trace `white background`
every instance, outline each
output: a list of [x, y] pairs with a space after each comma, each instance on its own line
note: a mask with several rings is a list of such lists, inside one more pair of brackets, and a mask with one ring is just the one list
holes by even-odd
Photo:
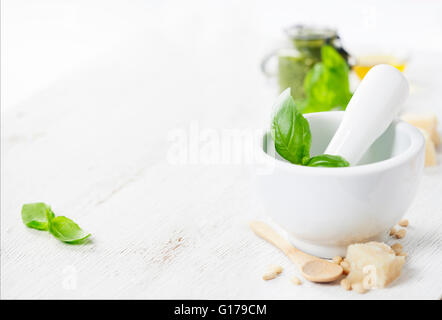
[[[207, 165], [203, 163], [174, 165], [168, 157], [171, 147], [170, 134], [176, 132], [187, 134], [195, 127], [209, 135], [221, 136], [225, 129], [259, 129], [267, 125], [271, 105], [276, 93], [275, 82], [260, 75], [259, 64], [263, 56], [278, 46], [284, 37], [281, 29], [295, 23], [312, 23], [336, 27], [349, 51], [364, 46], [392, 47], [410, 53], [411, 59], [406, 74], [412, 85], [412, 93], [405, 109], [435, 112], [442, 120], [442, 80], [442, 2], [433, 0], [411, 1], [85, 1], [43, 1], [3, 0], [1, 20], [1, 298], [360, 298], [334, 285], [321, 286], [307, 283], [295, 288], [287, 279], [298, 271], [281, 254], [248, 231], [247, 220], [266, 216], [253, 192], [247, 165]], [[407, 213], [412, 225], [403, 244], [410, 256], [403, 275], [391, 288], [367, 293], [364, 298], [440, 298], [442, 293], [441, 266], [442, 170], [438, 167], [426, 170], [417, 198]], [[83, 246], [66, 246], [45, 233], [25, 228], [20, 219], [21, 204], [42, 200], [51, 204], [56, 214], [69, 216], [93, 234], [93, 242]], [[259, 278], [269, 262], [282, 264], [286, 268], [283, 277], [265, 283]]]

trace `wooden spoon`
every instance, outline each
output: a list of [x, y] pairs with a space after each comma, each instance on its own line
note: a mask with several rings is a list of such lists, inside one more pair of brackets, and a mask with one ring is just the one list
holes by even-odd
[[252, 221], [250, 224], [251, 229], [260, 237], [274, 245], [286, 254], [290, 260], [292, 260], [299, 268], [304, 278], [313, 282], [331, 282], [337, 280], [343, 272], [342, 266], [317, 257], [307, 254], [292, 246], [287, 240], [282, 237], [269, 226], [263, 222], [259, 221]]

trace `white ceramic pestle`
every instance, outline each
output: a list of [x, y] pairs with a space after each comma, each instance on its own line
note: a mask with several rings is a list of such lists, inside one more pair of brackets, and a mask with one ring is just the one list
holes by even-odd
[[403, 103], [408, 96], [409, 92], [408, 82], [399, 70], [389, 65], [381, 64], [374, 67], [368, 72], [358, 87], [347, 106], [343, 119], [339, 127], [325, 151], [324, 154], [338, 155], [343, 157], [349, 162], [351, 166], [356, 165], [375, 140], [388, 128], [392, 121], [396, 118]]

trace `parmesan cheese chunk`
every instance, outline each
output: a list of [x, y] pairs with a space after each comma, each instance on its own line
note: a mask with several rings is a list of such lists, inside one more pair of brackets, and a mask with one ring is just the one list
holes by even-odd
[[420, 129], [420, 130], [424, 136], [425, 140], [425, 166], [427, 167], [429, 166], [433, 166], [437, 165], [436, 151], [434, 142], [431, 139], [429, 134], [427, 130], [424, 129]]
[[434, 114], [426, 115], [422, 115], [407, 113], [400, 118], [405, 121], [418, 128], [426, 130], [429, 134], [430, 138], [436, 147], [441, 142], [440, 137], [437, 131], [437, 125], [438, 123], [437, 118]]
[[362, 289], [383, 288], [400, 276], [402, 267], [405, 262], [405, 256], [396, 256], [396, 255], [393, 249], [384, 243], [376, 242], [369, 242], [367, 243], [355, 244], [348, 246], [346, 259], [350, 264], [350, 272], [347, 278], [347, 284], [353, 288], [358, 288], [362, 286]]

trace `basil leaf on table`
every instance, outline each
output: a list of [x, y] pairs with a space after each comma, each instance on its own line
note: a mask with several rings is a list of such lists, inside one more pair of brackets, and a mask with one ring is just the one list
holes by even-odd
[[91, 234], [84, 232], [75, 222], [68, 218], [63, 216], [56, 216], [49, 205], [39, 202], [41, 203], [34, 203], [24, 204], [22, 207], [22, 219], [24, 224], [29, 227], [40, 230], [48, 231], [57, 239], [64, 242], [74, 244], [80, 243], [91, 235]]
[[35, 203], [23, 204], [21, 214], [23, 223], [29, 228], [33, 228], [39, 230], [48, 230], [48, 220], [54, 215], [50, 207], [44, 203]]
[[63, 216], [57, 216], [49, 221], [49, 230], [52, 235], [60, 241], [73, 244], [82, 242], [92, 234], [84, 232], [75, 222], [68, 218]]
[[305, 165], [307, 166], [314, 167], [347, 167], [350, 165], [348, 161], [346, 161], [343, 157], [334, 155], [323, 154], [323, 155], [314, 156], [308, 160]]
[[338, 110], [345, 110], [346, 107], [352, 95], [350, 91], [348, 73], [349, 75], [349, 68], [346, 62], [340, 54], [331, 46], [326, 45], [321, 48], [321, 62], [316, 63], [309, 71], [306, 76], [304, 82], [304, 90], [307, 96], [306, 100], [303, 104], [302, 112], [305, 113]]
[[310, 148], [311, 144], [311, 134], [309, 124], [308, 122], [297, 109], [294, 101], [290, 93], [290, 87], [281, 93], [274, 107], [275, 113], [273, 118], [271, 134], [275, 144], [276, 151], [285, 159], [295, 164], [302, 164], [309, 159]]

